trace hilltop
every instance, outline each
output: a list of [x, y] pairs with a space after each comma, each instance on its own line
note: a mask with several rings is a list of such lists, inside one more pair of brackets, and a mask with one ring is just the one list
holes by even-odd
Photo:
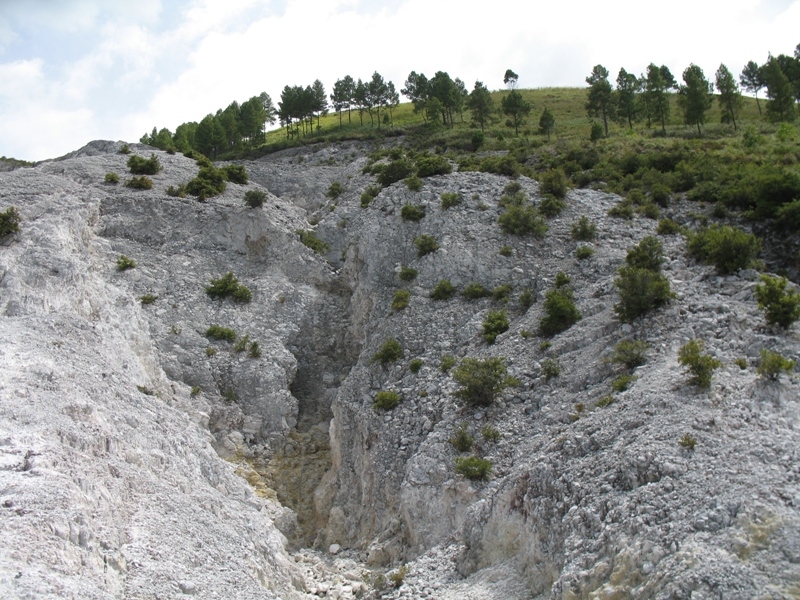
[[[793, 371], [764, 377], [762, 349], [796, 361], [800, 356], [797, 323], [785, 330], [768, 325], [755, 297], [760, 274], [783, 269], [794, 278], [796, 233], [782, 229], [783, 205], [764, 204], [761, 187], [711, 206], [691, 194], [721, 165], [738, 165], [742, 141], [622, 137], [591, 144], [585, 136], [553, 145], [508, 137], [483, 150], [462, 148], [458, 136], [433, 138], [404, 133], [384, 139], [307, 143], [249, 159], [216, 162], [122, 142], [94, 142], [66, 157], [0, 174], [0, 209], [15, 205], [21, 216], [20, 231], [1, 238], [2, 369], [0, 373], [1, 537], [0, 588], [7, 597], [156, 598], [186, 595], [251, 597], [566, 598], [795, 597], [799, 557], [798, 380]], [[620, 320], [620, 273], [630, 250], [652, 236], [659, 242], [671, 295], [639, 317]], [[729, 226], [765, 237], [763, 255], [727, 274], [699, 261], [686, 247], [703, 226]], [[705, 354], [719, 362], [708, 388], [692, 384], [678, 353], [690, 340], [702, 340]], [[502, 371], [502, 384], [487, 401], [465, 395], [463, 374], [480, 363]], [[778, 126], [759, 132], [758, 157], [784, 156], [787, 173], [796, 168], [797, 143], [780, 139]], [[561, 331], [541, 333], [550, 297], [559, 289], [580, 315]], [[151, 189], [131, 189], [126, 148], [143, 161], [158, 158]], [[193, 196], [185, 190], [202, 171], [224, 191]], [[636, 364], [616, 360], [621, 342], [639, 342]], [[597, 233], [579, 241], [573, 231], [584, 216]], [[223, 287], [237, 298], [214, 297]], [[673, 188], [690, 176], [690, 189]]]

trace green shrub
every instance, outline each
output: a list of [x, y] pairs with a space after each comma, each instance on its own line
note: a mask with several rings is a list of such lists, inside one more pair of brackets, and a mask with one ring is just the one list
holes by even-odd
[[471, 143], [473, 151], [477, 151], [485, 142], [485, 134], [481, 131], [473, 131], [471, 138]]
[[145, 395], [150, 396], [154, 396], [155, 392], [151, 389], [145, 386], [139, 385], [135, 386], [139, 392]]
[[430, 297], [435, 300], [446, 300], [451, 298], [456, 292], [456, 288], [451, 283], [449, 279], [441, 279], [431, 292]]
[[540, 352], [545, 352], [551, 348], [552, 346], [552, 342], [548, 340], [547, 340], [540, 342], [539, 348]]
[[541, 364], [541, 372], [544, 377], [546, 381], [550, 381], [551, 379], [559, 377], [561, 373], [561, 369], [559, 361], [555, 358], [548, 358], [543, 360]]
[[634, 215], [634, 209], [632, 204], [626, 200], [621, 202], [614, 207], [609, 210], [607, 214], [610, 216], [624, 219], [629, 220], [633, 219]]
[[344, 186], [339, 182], [335, 180], [329, 187], [325, 195], [328, 199], [334, 200], [340, 196], [345, 190]]
[[492, 292], [492, 297], [494, 301], [503, 303], [507, 303], [510, 298], [513, 288], [512, 284], [504, 284], [494, 288]]
[[722, 363], [711, 356], [707, 354], [702, 354], [704, 344], [702, 340], [692, 340], [680, 348], [678, 356], [678, 361], [682, 366], [686, 367], [691, 375], [690, 384], [703, 388], [710, 388], [713, 373]]
[[409, 364], [409, 369], [413, 374], [417, 374], [421, 369], [424, 364], [424, 361], [420, 359], [413, 359]]
[[423, 183], [421, 179], [415, 174], [405, 179], [404, 182], [409, 190], [415, 192], [419, 192], [423, 187]]
[[575, 251], [575, 257], [579, 260], [584, 260], [592, 257], [595, 253], [594, 249], [588, 246], [578, 246]]
[[185, 198], [187, 193], [185, 185], [180, 185], [176, 188], [175, 186], [171, 185], [166, 189], [166, 194], [171, 197]]
[[398, 393], [394, 391], [379, 391], [375, 397], [375, 401], [373, 405], [373, 409], [391, 410], [397, 407], [401, 398]]
[[637, 378], [635, 376], [627, 375], [620, 375], [611, 382], [611, 387], [614, 392], [620, 393], [626, 391], [630, 386]]
[[379, 362], [384, 366], [403, 358], [404, 354], [403, 350], [399, 342], [395, 338], [391, 337], [384, 342], [379, 350], [372, 357], [371, 362]]
[[257, 341], [254, 341], [250, 343], [248, 351], [248, 357], [252, 359], [256, 359], [261, 357], [262, 353], [259, 345]]
[[440, 369], [443, 373], [447, 373], [456, 365], [457, 360], [454, 356], [450, 355], [442, 355], [440, 363]]
[[748, 366], [747, 360], [744, 358], [738, 358], [733, 361], [734, 364], [740, 368], [740, 370], [746, 370]]
[[639, 366], [644, 365], [647, 360], [647, 350], [649, 346], [646, 342], [639, 340], [622, 340], [616, 344], [612, 354], [607, 360], [611, 363], [624, 365], [627, 369], [632, 370]]
[[251, 301], [252, 297], [251, 291], [246, 287], [240, 284], [232, 272], [229, 272], [219, 279], [212, 280], [210, 285], [205, 288], [206, 293], [213, 299], [220, 299], [228, 297], [232, 297], [234, 301], [242, 303], [247, 303]]
[[489, 443], [498, 443], [502, 436], [499, 431], [494, 427], [490, 425], [485, 425], [481, 430], [481, 434], [485, 441]]
[[605, 137], [605, 131], [604, 126], [599, 123], [593, 122], [591, 127], [590, 134], [590, 141], [595, 142], [599, 141]]
[[572, 225], [571, 232], [573, 239], [580, 241], [590, 241], [596, 238], [597, 229], [595, 224], [586, 216], [582, 216], [579, 220]]
[[105, 174], [104, 181], [105, 183], [115, 185], [113, 184], [118, 184], [120, 180], [120, 178], [118, 174], [113, 172], [110, 172]]
[[442, 175], [452, 173], [452, 167], [449, 162], [445, 157], [437, 155], [433, 155], [425, 153], [417, 156], [415, 160], [418, 176], [423, 178], [435, 175]]
[[435, 251], [440, 247], [433, 236], [425, 234], [422, 234], [414, 238], [414, 244], [417, 250], [418, 257], [421, 257], [426, 255]]
[[417, 222], [426, 216], [426, 210], [424, 205], [416, 205], [406, 204], [402, 206], [400, 214], [404, 220]]
[[221, 168], [223, 175], [227, 181], [237, 184], [244, 185], [248, 184], [248, 176], [245, 167], [241, 165], [227, 165]]
[[669, 203], [671, 195], [671, 190], [665, 184], [657, 183], [652, 186], [650, 196], [650, 200], [657, 205], [666, 208]]
[[205, 350], [206, 356], [211, 357], [217, 354], [217, 352], [216, 348], [211, 347], [207, 347]]
[[564, 200], [548, 194], [544, 196], [538, 206], [538, 211], [548, 217], [554, 217], [560, 214], [566, 206], [566, 202]]
[[686, 432], [678, 441], [679, 445], [688, 450], [693, 451], [697, 443], [697, 439]]
[[615, 281], [620, 300], [614, 307], [614, 311], [623, 323], [629, 323], [648, 312], [665, 304], [673, 297], [668, 280], [660, 273], [646, 269], [631, 267], [621, 267], [618, 271], [618, 276]]
[[250, 339], [248, 333], [238, 339], [234, 345], [233, 352], [239, 353], [244, 352], [247, 348], [250, 343]]
[[527, 204], [528, 200], [524, 192], [520, 190], [513, 193], [502, 195], [498, 201], [498, 205], [504, 208], [509, 208], [513, 206], [522, 206]]
[[415, 173], [416, 169], [414, 164], [407, 159], [403, 158], [385, 165], [383, 169], [378, 173], [377, 178], [378, 181], [384, 188]]
[[522, 164], [521, 166], [512, 154], [508, 154], [503, 156], [490, 156], [483, 159], [478, 166], [478, 171], [497, 174], [515, 178], [519, 176], [523, 170]]
[[116, 267], [118, 271], [124, 271], [131, 268], [135, 268], [137, 265], [135, 261], [124, 255], [120, 255], [116, 262]]
[[645, 203], [645, 198], [644, 193], [641, 189], [637, 188], [632, 188], [628, 193], [626, 197], [626, 202], [631, 205], [640, 206]]
[[367, 208], [374, 198], [380, 193], [381, 189], [379, 186], [369, 186], [362, 194], [360, 198], [362, 208]]
[[513, 383], [507, 376], [507, 370], [502, 358], [493, 357], [485, 360], [470, 358], [463, 359], [453, 371], [453, 379], [462, 387], [454, 394], [469, 405], [480, 406], [488, 406], [500, 395], [507, 386]]
[[391, 306], [391, 310], [398, 311], [402, 310], [408, 306], [410, 299], [410, 293], [407, 289], [402, 289], [395, 292]]
[[389, 581], [393, 587], [397, 588], [401, 587], [404, 581], [405, 577], [408, 573], [408, 566], [403, 565], [393, 572], [388, 577]]
[[548, 230], [548, 226], [540, 216], [535, 207], [531, 205], [518, 206], [514, 205], [508, 207], [506, 211], [498, 217], [498, 222], [502, 230], [507, 233], [517, 235], [523, 235], [530, 234], [537, 238], [542, 238]]
[[266, 193], [260, 190], [249, 190], [244, 194], [244, 199], [247, 204], [250, 208], [258, 208], [262, 207], [265, 202], [267, 198]]
[[232, 342], [236, 341], [236, 332], [232, 329], [215, 325], [211, 325], [206, 332], [206, 337], [216, 340], [222, 340]]
[[522, 186], [520, 182], [516, 181], [512, 181], [505, 186], [503, 190], [504, 194], [512, 195], [522, 191]]
[[195, 397], [199, 395], [202, 391], [202, 388], [199, 386], [194, 386], [191, 388], [190, 395], [191, 397]]
[[441, 197], [441, 205], [442, 211], [459, 205], [462, 203], [462, 197], [457, 193], [443, 193]]
[[146, 294], [140, 297], [140, 301], [142, 305], [146, 305], [154, 303], [158, 298], [158, 296], [156, 295], [150, 294]]
[[682, 230], [681, 226], [674, 221], [668, 218], [660, 220], [657, 226], [657, 233], [661, 235], [672, 235], [680, 233]]
[[417, 270], [411, 267], [405, 266], [401, 266], [398, 276], [401, 280], [406, 281], [412, 281], [416, 278], [418, 274]]
[[118, 153], [123, 154], [130, 154], [131, 152], [129, 145], [127, 143], [123, 143], [125, 144], [122, 144], [118, 152]]
[[473, 436], [469, 434], [467, 422], [462, 422], [459, 427], [455, 429], [453, 437], [448, 441], [460, 452], [468, 452], [472, 448], [474, 441]]
[[330, 245], [318, 238], [313, 231], [298, 229], [295, 232], [299, 237], [302, 244], [311, 249], [314, 253], [319, 254], [327, 253], [330, 249]]
[[466, 286], [462, 292], [462, 295], [468, 299], [473, 300], [483, 298], [491, 295], [491, 292], [479, 283], [475, 282], [471, 282]]
[[663, 245], [658, 239], [652, 236], [647, 236], [629, 250], [626, 257], [626, 262], [628, 266], [633, 268], [650, 270], [655, 272], [659, 272], [664, 261], [663, 250]]
[[651, 202], [646, 203], [641, 205], [637, 210], [639, 214], [649, 219], [656, 220], [660, 219], [661, 213], [659, 207], [655, 204]]
[[520, 294], [518, 299], [519, 303], [524, 310], [526, 310], [535, 303], [535, 299], [534, 294], [532, 290], [525, 288]]
[[561, 288], [570, 284], [571, 283], [571, 279], [567, 274], [560, 270], [556, 275], [554, 283], [555, 288]]
[[558, 287], [546, 293], [545, 308], [545, 315], [540, 319], [539, 328], [542, 335], [550, 337], [564, 331], [581, 319], [581, 315], [574, 303], [572, 290], [567, 287]]
[[779, 378], [780, 374], [784, 371], [788, 374], [795, 368], [795, 361], [786, 358], [779, 354], [763, 348], [760, 353], [760, 360], [757, 369], [758, 374], [763, 378], [775, 381]]
[[510, 324], [505, 309], [498, 311], [490, 310], [482, 325], [483, 331], [483, 339], [490, 345], [494, 343], [498, 335], [508, 330]]
[[713, 225], [708, 228], [700, 231], [689, 237], [687, 248], [690, 255], [698, 260], [715, 266], [718, 273], [724, 275], [733, 273], [740, 269], [747, 268], [759, 252], [761, 245], [760, 240], [753, 235], [736, 228], [725, 225], [721, 226]]
[[485, 480], [492, 469], [492, 465], [490, 461], [474, 456], [468, 457], [456, 457], [455, 462], [455, 472], [471, 480]]
[[499, 249], [499, 254], [505, 257], [509, 257], [513, 255], [513, 251], [512, 247], [508, 245], [505, 245]]
[[151, 154], [151, 158], [147, 159], [134, 155], [130, 156], [127, 162], [131, 174], [140, 175], [154, 175], [161, 171], [161, 166], [158, 158], [155, 154]]
[[201, 201], [220, 194], [224, 192], [226, 188], [226, 181], [224, 173], [208, 162], [209, 165], [201, 166], [197, 176], [189, 181], [186, 185], [186, 192], [196, 197]]
[[599, 408], [604, 408], [608, 406], [614, 402], [614, 396], [608, 395], [599, 399], [594, 405]]
[[136, 189], [147, 190], [152, 189], [153, 185], [153, 181], [146, 176], [142, 176], [140, 177], [133, 177], [126, 182], [125, 186], [129, 188]]
[[548, 194], [558, 199], [562, 199], [566, 196], [567, 190], [567, 180], [563, 172], [559, 169], [550, 169], [541, 176], [539, 191], [543, 194]]
[[764, 310], [767, 323], [771, 325], [776, 325], [783, 328], [788, 328], [800, 318], [800, 293], [786, 290], [788, 282], [785, 277], [773, 277], [766, 275], [760, 275], [761, 283], [756, 286], [755, 293], [759, 309]]

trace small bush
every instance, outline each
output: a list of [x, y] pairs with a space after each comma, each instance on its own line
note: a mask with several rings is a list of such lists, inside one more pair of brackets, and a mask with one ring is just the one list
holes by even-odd
[[398, 393], [394, 391], [379, 391], [375, 397], [375, 401], [373, 405], [373, 409], [391, 410], [397, 407], [401, 398]]
[[703, 388], [710, 388], [713, 373], [722, 363], [711, 356], [706, 354], [702, 354], [704, 344], [702, 340], [692, 340], [680, 348], [678, 356], [678, 361], [682, 366], [686, 367], [691, 375], [690, 384]]
[[563, 199], [566, 195], [568, 187], [567, 186], [567, 180], [563, 172], [559, 169], [552, 169], [545, 172], [541, 178], [539, 191], [543, 194], [548, 194], [558, 199]]
[[409, 364], [409, 369], [413, 374], [417, 374], [421, 369], [424, 364], [424, 361], [420, 359], [413, 359]]
[[556, 275], [554, 284], [555, 288], [561, 288], [570, 284], [571, 283], [571, 279], [567, 274], [560, 270]]
[[423, 178], [435, 175], [442, 175], [452, 173], [452, 167], [449, 162], [445, 157], [426, 153], [420, 155], [415, 159], [418, 176]]
[[379, 186], [369, 186], [362, 194], [360, 198], [362, 208], [367, 208], [374, 198], [380, 193], [381, 189]]
[[329, 187], [325, 195], [328, 199], [334, 200], [340, 196], [345, 190], [344, 186], [339, 182], [335, 180]]
[[504, 284], [496, 287], [492, 292], [492, 297], [494, 301], [503, 303], [507, 303], [509, 300], [513, 289], [512, 285], [508, 284]]
[[248, 357], [252, 359], [256, 359], [261, 357], [262, 353], [259, 345], [257, 341], [252, 341], [248, 349]]
[[226, 179], [223, 171], [214, 167], [206, 158], [206, 162], [197, 161], [202, 164], [197, 176], [189, 181], [186, 185], [186, 191], [197, 198], [202, 201], [206, 199], [223, 193], [226, 188]]
[[134, 189], [147, 190], [152, 189], [153, 185], [153, 181], [146, 176], [139, 177], [133, 177], [125, 183], [125, 187]]
[[678, 441], [679, 445], [688, 450], [693, 451], [697, 443], [697, 439], [690, 435], [691, 434], [686, 433]]
[[657, 205], [666, 208], [669, 203], [671, 195], [671, 190], [666, 185], [659, 183], [655, 183], [651, 189], [650, 200]]
[[599, 399], [594, 405], [599, 408], [604, 408], [608, 406], [614, 402], [614, 396], [608, 395]]
[[543, 360], [541, 364], [541, 372], [544, 377], [546, 381], [550, 381], [551, 379], [559, 377], [561, 373], [561, 369], [559, 361], [555, 358], [548, 358]]
[[491, 443], [498, 443], [502, 436], [499, 431], [494, 427], [490, 425], [485, 425], [481, 430], [481, 434], [486, 442]]
[[372, 357], [371, 362], [379, 362], [384, 366], [403, 358], [404, 354], [403, 350], [399, 342], [395, 338], [391, 337], [386, 340], [378, 351]]
[[248, 333], [238, 339], [235, 344], [233, 349], [235, 353], [240, 353], [245, 351], [250, 343], [250, 339]]
[[612, 354], [607, 360], [611, 363], [624, 365], [627, 369], [632, 370], [639, 366], [644, 365], [647, 360], [647, 350], [649, 346], [646, 342], [638, 340], [623, 340], [617, 343]]
[[401, 280], [406, 281], [412, 281], [416, 278], [418, 274], [417, 270], [411, 267], [405, 266], [401, 266], [398, 276]]
[[393, 587], [398, 588], [402, 586], [405, 577], [408, 573], [408, 567], [404, 565], [393, 572], [388, 577], [389, 581]]
[[483, 480], [487, 478], [492, 469], [492, 465], [490, 461], [474, 456], [468, 457], [457, 457], [455, 460], [455, 472], [471, 480]]
[[400, 213], [404, 220], [417, 222], [424, 218], [426, 214], [425, 206], [421, 205], [416, 205], [406, 204], [402, 206]]
[[505, 194], [512, 195], [522, 191], [522, 186], [520, 182], [516, 181], [512, 181], [504, 187], [503, 192]]
[[519, 235], [523, 235], [530, 234], [537, 238], [542, 238], [548, 230], [548, 226], [540, 216], [535, 207], [531, 205], [518, 206], [512, 205], [502, 214], [498, 218], [498, 223], [503, 231], [510, 234]]
[[637, 378], [633, 376], [629, 375], [620, 375], [611, 382], [611, 387], [614, 392], [620, 393], [626, 391], [630, 386]]
[[572, 225], [571, 232], [573, 239], [580, 241], [590, 241], [596, 238], [597, 227], [588, 217], [584, 216]]
[[440, 362], [440, 370], [444, 373], [448, 373], [456, 364], [457, 360], [454, 356], [450, 355], [443, 355]]
[[441, 197], [441, 205], [442, 211], [459, 205], [462, 203], [462, 197], [457, 193], [444, 193]]
[[135, 268], [137, 265], [135, 261], [124, 255], [120, 255], [116, 262], [116, 267], [118, 271], [124, 271], [128, 269]]
[[740, 368], [740, 370], [745, 370], [748, 368], [748, 364], [746, 359], [744, 358], [738, 358], [733, 361], [733, 365], [734, 364]]
[[136, 387], [139, 392], [145, 395], [150, 396], [154, 396], [155, 392], [149, 388], [145, 386], [137, 385]]
[[755, 287], [755, 294], [759, 309], [764, 310], [767, 324], [787, 328], [800, 318], [800, 293], [793, 291], [787, 291], [788, 280], [784, 277], [773, 277], [766, 275], [760, 275], [761, 283]]
[[548, 194], [544, 196], [538, 206], [538, 211], [548, 217], [554, 217], [559, 215], [566, 207], [566, 203], [564, 200]]
[[551, 348], [552, 346], [552, 342], [548, 340], [547, 340], [540, 342], [539, 348], [540, 352], [545, 352]]
[[501, 358], [494, 357], [484, 360], [469, 358], [464, 358], [453, 371], [453, 378], [462, 387], [454, 394], [469, 405], [482, 406], [489, 406], [505, 388], [512, 383], [507, 376], [506, 366]]
[[185, 198], [187, 193], [185, 185], [180, 185], [176, 188], [175, 186], [171, 185], [164, 191], [168, 196], [172, 197]]
[[483, 339], [490, 345], [494, 343], [498, 335], [508, 330], [510, 325], [505, 309], [498, 311], [490, 310], [482, 325], [483, 331]]
[[402, 289], [395, 292], [391, 306], [391, 310], [398, 311], [402, 310], [408, 306], [410, 299], [410, 293], [407, 289]]
[[120, 180], [119, 174], [113, 172], [105, 173], [104, 182], [113, 185], [118, 184]]
[[660, 235], [672, 235], [676, 234], [681, 233], [682, 229], [676, 222], [668, 218], [659, 220], [656, 231]]
[[505, 257], [509, 257], [513, 255], [513, 251], [512, 247], [508, 245], [505, 245], [499, 249], [499, 254]]
[[456, 288], [451, 283], [449, 279], [441, 279], [431, 292], [430, 297], [435, 300], [446, 300], [451, 298], [456, 292]]
[[142, 305], [146, 305], [154, 303], [158, 298], [158, 296], [156, 295], [150, 294], [146, 294], [140, 297], [140, 301]]
[[203, 389], [199, 386], [194, 386], [191, 388], [190, 395], [191, 397], [195, 397], [201, 394], [202, 390]]
[[232, 329], [215, 325], [211, 325], [206, 332], [206, 337], [216, 340], [222, 340], [232, 342], [236, 341], [236, 332]]
[[216, 348], [211, 347], [207, 347], [205, 350], [206, 356], [211, 357], [217, 354], [217, 352]]
[[741, 230], [727, 225], [721, 226], [714, 225], [691, 236], [686, 247], [690, 255], [698, 260], [715, 266], [718, 273], [724, 275], [733, 273], [740, 269], [747, 268], [759, 252], [761, 244], [758, 238]]
[[130, 154], [131, 152], [129, 145], [127, 143], [123, 144], [122, 144], [118, 152], [121, 154]]
[[521, 307], [526, 310], [535, 303], [535, 297], [532, 290], [526, 288], [521, 292], [519, 296], [518, 301]]
[[614, 283], [617, 288], [620, 300], [614, 307], [614, 311], [623, 323], [629, 323], [648, 312], [665, 304], [672, 298], [669, 282], [662, 274], [646, 269], [630, 267], [621, 267], [618, 272], [618, 276]]
[[784, 371], [788, 374], [795, 368], [795, 361], [786, 358], [779, 354], [763, 348], [760, 353], [760, 360], [757, 369], [758, 374], [763, 378], [775, 381], [779, 378], [780, 374]]
[[640, 241], [640, 243], [631, 248], [626, 255], [626, 262], [629, 267], [640, 269], [645, 269], [656, 272], [659, 272], [664, 261], [663, 250], [663, 245], [658, 239], [652, 236], [647, 236]]
[[247, 303], [251, 301], [252, 297], [251, 291], [246, 287], [240, 284], [232, 272], [229, 272], [219, 279], [212, 280], [210, 285], [206, 287], [205, 292], [213, 299], [222, 299], [228, 297], [232, 297], [234, 301], [242, 303]]
[[326, 254], [330, 249], [330, 245], [318, 238], [313, 231], [310, 231], [298, 229], [295, 232], [299, 237], [302, 244], [311, 249], [315, 254]]
[[413, 192], [419, 192], [423, 187], [423, 181], [415, 174], [405, 179], [404, 182], [409, 190]]
[[660, 219], [661, 213], [660, 209], [655, 203], [648, 202], [638, 207], [637, 212], [641, 215], [652, 220], [656, 220]]
[[591, 258], [595, 253], [594, 249], [588, 246], [578, 246], [575, 251], [575, 257], [579, 260], [583, 260]]
[[454, 432], [454, 436], [448, 441], [460, 452], [468, 452], [473, 447], [474, 440], [473, 436], [469, 434], [467, 422], [462, 422], [458, 428]]
[[440, 247], [433, 236], [425, 234], [423, 234], [416, 237], [413, 242], [417, 250], [419, 258], [435, 251]]
[[151, 158], [147, 159], [134, 155], [130, 156], [127, 162], [131, 174], [140, 175], [154, 175], [161, 171], [161, 166], [158, 158], [155, 154], [151, 154]]
[[393, 161], [383, 167], [377, 175], [378, 181], [384, 188], [415, 173], [416, 169], [414, 164], [406, 158]]
[[574, 303], [572, 290], [567, 287], [560, 287], [546, 292], [545, 309], [545, 315], [540, 319], [539, 328], [541, 334], [547, 337], [551, 337], [567, 329], [581, 319], [581, 315]]
[[261, 208], [264, 204], [266, 202], [267, 196], [265, 192], [260, 190], [249, 190], [245, 192], [244, 199], [247, 205], [251, 208]]
[[471, 282], [466, 286], [462, 292], [462, 295], [468, 299], [473, 300], [482, 298], [490, 296], [491, 292], [479, 283], [475, 282]]
[[245, 167], [241, 165], [226, 165], [220, 169], [222, 172], [226, 180], [232, 183], [243, 185], [248, 184], [248, 176]]
[[606, 213], [610, 216], [624, 219], [629, 220], [633, 219], [634, 215], [634, 209], [632, 204], [627, 201], [621, 201], [617, 206], [613, 207]]

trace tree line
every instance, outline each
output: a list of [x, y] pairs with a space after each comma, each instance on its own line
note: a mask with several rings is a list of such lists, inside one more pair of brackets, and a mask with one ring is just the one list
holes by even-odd
[[616, 89], [610, 84], [608, 71], [603, 65], [596, 65], [585, 81], [589, 86], [586, 108], [590, 118], [602, 119], [602, 125], [592, 136], [608, 134], [608, 122], [613, 121], [632, 129], [635, 123], [644, 121], [649, 129], [653, 123], [660, 124], [663, 135], [670, 117], [670, 94], [677, 94], [677, 104], [686, 125], [696, 126], [699, 135], [706, 120], [706, 114], [713, 104], [715, 84], [722, 122], [731, 124], [738, 130], [737, 119], [743, 103], [742, 89], [755, 95], [760, 115], [762, 111], [757, 92], [765, 88], [768, 101], [766, 107], [767, 117], [772, 121], [793, 122], [798, 116], [800, 105], [800, 43], [792, 56], [782, 54], [776, 57], [769, 55], [768, 60], [760, 66], [754, 61], [748, 61], [737, 81], [725, 64], [719, 64], [713, 84], [698, 65], [692, 64], [682, 72], [683, 84], [677, 81], [667, 66], [651, 63], [640, 77], [621, 68], [616, 79]]

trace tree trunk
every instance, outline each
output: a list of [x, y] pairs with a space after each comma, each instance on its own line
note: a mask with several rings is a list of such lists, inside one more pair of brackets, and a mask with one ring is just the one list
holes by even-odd
[[762, 116], [762, 110], [761, 108], [759, 99], [757, 95], [757, 91], [756, 90], [755, 97], [755, 98], [757, 102], [757, 106], [759, 111], [759, 115]]

